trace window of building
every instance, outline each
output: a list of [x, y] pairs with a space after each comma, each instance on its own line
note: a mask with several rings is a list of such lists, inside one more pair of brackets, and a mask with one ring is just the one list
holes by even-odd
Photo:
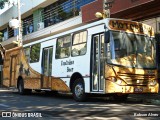
[[30, 33], [34, 32], [33, 19], [33, 15], [28, 16], [27, 18], [23, 19], [23, 35], [26, 35]]
[[44, 8], [44, 21], [45, 27], [47, 27], [57, 23], [61, 22], [62, 20], [59, 14], [61, 11], [61, 10], [60, 4], [65, 1], [63, 0], [59, 1], [58, 1]]
[[45, 27], [48, 27], [49, 26], [60, 22], [73, 17], [76, 16], [78, 16], [80, 12], [82, 6], [84, 6], [84, 5], [94, 1], [96, 0], [60, 0], [58, 1], [57, 1], [50, 5], [44, 8], [44, 23]]
[[87, 49], [87, 31], [82, 31], [84, 32], [80, 32], [73, 35], [72, 50], [72, 56], [76, 56], [83, 55], [86, 53]]
[[24, 47], [24, 52], [26, 60], [29, 64], [30, 60], [30, 46], [25, 48]]
[[40, 57], [40, 47], [41, 47], [40, 43], [36, 44], [31, 46], [30, 59], [30, 63], [38, 62]]
[[69, 35], [67, 36], [63, 36], [65, 37], [59, 38], [57, 39], [56, 52], [56, 57], [57, 59], [66, 58], [70, 56], [70, 52], [71, 40], [71, 36]]
[[6, 29], [2, 30], [2, 41], [4, 41], [8, 39], [8, 28], [4, 28]]
[[14, 29], [13, 29], [8, 26], [8, 37], [10, 38], [14, 36]]
[[19, 33], [18, 28], [16, 29], [14, 29], [14, 36], [17, 36]]

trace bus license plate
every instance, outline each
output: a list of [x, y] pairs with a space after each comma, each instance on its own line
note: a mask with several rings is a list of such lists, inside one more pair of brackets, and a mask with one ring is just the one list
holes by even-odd
[[134, 92], [143, 92], [143, 88], [134, 88]]

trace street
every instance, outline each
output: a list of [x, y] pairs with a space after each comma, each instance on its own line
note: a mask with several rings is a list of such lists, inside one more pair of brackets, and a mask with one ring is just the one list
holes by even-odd
[[[160, 105], [156, 104], [146, 103], [143, 101], [139, 99], [136, 100], [131, 97], [125, 102], [118, 102], [105, 98], [96, 98], [90, 97], [87, 102], [75, 102], [71, 95], [65, 94], [59, 94], [55, 96], [50, 94], [46, 94], [45, 92], [34, 92], [30, 95], [26, 95], [22, 96], [17, 93], [16, 91], [7, 90], [3, 89], [5, 90], [0, 90], [0, 113], [5, 112], [12, 112], [12, 116], [16, 119], [22, 116], [24, 120], [25, 119], [22, 113], [24, 114], [31, 113], [37, 113], [37, 116], [29, 116], [30, 117], [37, 117], [37, 119], [52, 118], [62, 119], [67, 120], [79, 118], [90, 119], [115, 119], [119, 120], [124, 119], [128, 120], [133, 119], [133, 120], [144, 119], [144, 120], [149, 119], [159, 119], [160, 115]], [[145, 116], [147, 113], [147, 117]], [[20, 113], [21, 115], [17, 114]], [[4, 113], [3, 114], [4, 117]]]

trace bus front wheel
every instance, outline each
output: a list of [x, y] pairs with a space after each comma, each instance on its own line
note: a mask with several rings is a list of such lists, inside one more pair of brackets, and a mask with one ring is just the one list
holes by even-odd
[[76, 79], [73, 84], [72, 93], [73, 91], [73, 97], [76, 101], [81, 102], [85, 101], [86, 100], [86, 96], [84, 88], [84, 84], [83, 79], [79, 78], [80, 79]]

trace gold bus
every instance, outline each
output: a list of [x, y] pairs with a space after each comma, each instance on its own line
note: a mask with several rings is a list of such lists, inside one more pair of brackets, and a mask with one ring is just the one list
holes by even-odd
[[73, 96], [76, 101], [84, 101], [88, 94], [102, 94], [113, 95], [116, 100], [126, 100], [128, 95], [136, 93], [142, 94], [151, 93], [158, 93], [159, 87], [157, 80], [157, 74], [155, 58], [155, 45], [154, 32], [151, 26], [142, 23], [119, 19], [106, 18], [102, 20], [79, 27], [42, 39], [23, 45], [23, 47], [18, 47], [5, 51], [5, 55], [3, 69], [3, 85], [7, 87], [18, 88], [19, 94], [25, 94], [29, 93], [33, 90], [40, 91], [42, 90], [47, 91], [54, 91], [55, 93], [60, 91], [67, 92], [72, 92]]

